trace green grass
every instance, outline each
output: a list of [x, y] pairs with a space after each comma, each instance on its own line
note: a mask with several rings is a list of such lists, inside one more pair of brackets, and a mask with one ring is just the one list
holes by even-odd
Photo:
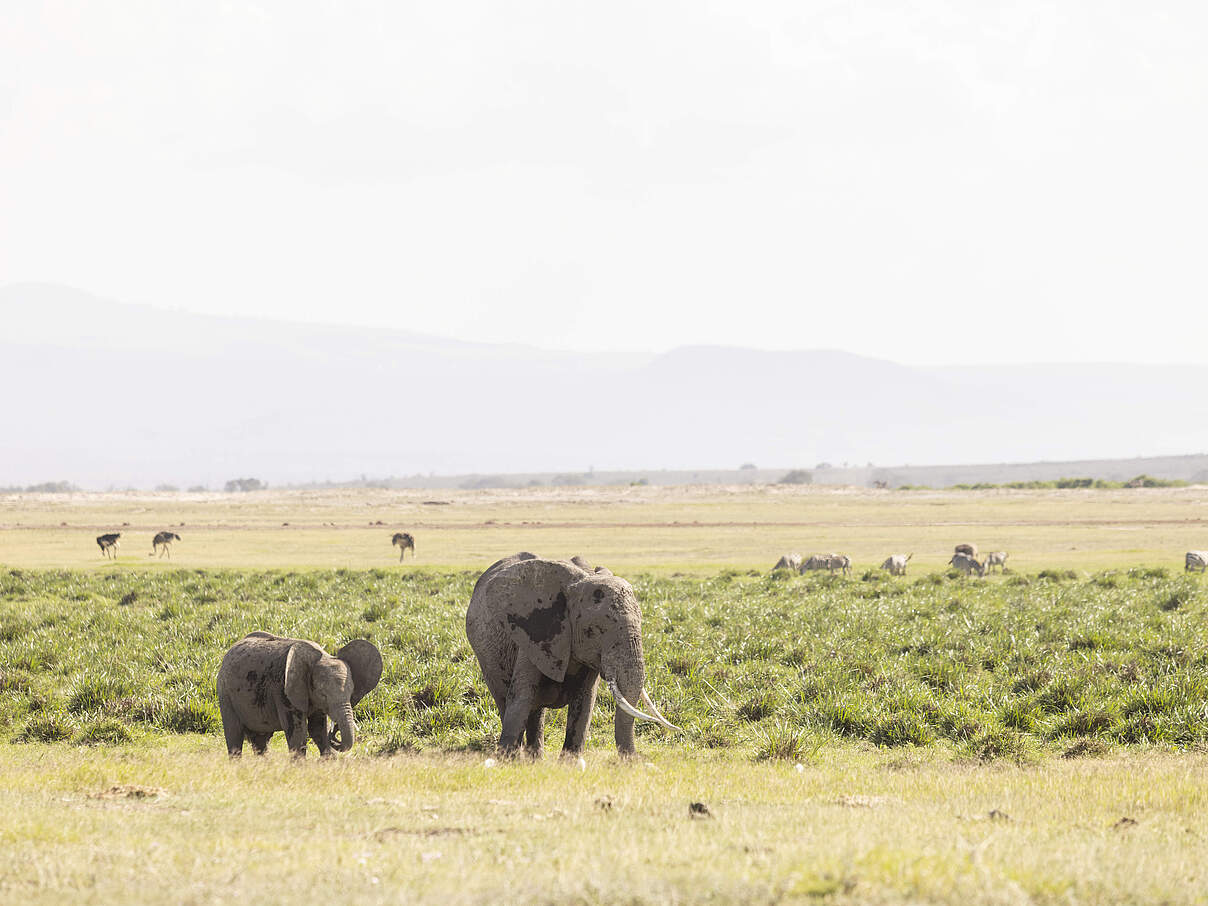
[[[861, 580], [724, 568], [707, 575], [635, 574], [652, 695], [683, 735], [640, 723], [637, 761], [619, 760], [611, 741], [612, 701], [602, 693], [585, 763], [506, 761], [487, 767], [499, 724], [463, 630], [464, 611], [477, 572], [418, 568], [295, 571], [124, 569], [108, 571], [0, 570], [0, 899], [36, 904], [78, 901], [127, 904], [276, 901], [309, 888], [360, 903], [735, 903], [1202, 902], [1206, 880], [1198, 853], [1208, 835], [1208, 712], [1208, 581], [1157, 567], [1084, 575], [1057, 570], [982, 581], [933, 573], [894, 579], [873, 571]], [[226, 647], [253, 628], [310, 638], [331, 650], [353, 636], [373, 639], [386, 656], [382, 684], [357, 707], [362, 741], [347, 755], [293, 763], [279, 733], [265, 758], [226, 759], [212, 685]], [[547, 744], [559, 746], [565, 712], [553, 712]], [[712, 817], [690, 817], [692, 802], [703, 802]]]
[[[680, 737], [640, 723], [641, 746], [730, 751], [743, 758], [787, 758], [840, 739], [890, 748], [937, 746], [959, 757], [1020, 757], [1067, 748], [1072, 740], [1089, 738], [1113, 745], [1158, 744], [1179, 749], [1208, 743], [1208, 651], [1204, 647], [1208, 593], [1201, 578], [1148, 569], [1078, 578], [1059, 571], [996, 581], [953, 579], [942, 573], [898, 579], [871, 573], [865, 580], [724, 570], [712, 576], [632, 576], [642, 607], [650, 689], [670, 719], [686, 729]], [[357, 708], [367, 751], [478, 751], [491, 747], [499, 721], [464, 633], [463, 621], [474, 572], [421, 570], [75, 572], [8, 570], [0, 576], [0, 731], [9, 740], [119, 745], [146, 735], [207, 734], [221, 748], [213, 679], [224, 651], [255, 628], [315, 640], [332, 651], [349, 638], [367, 637], [381, 648], [386, 662], [381, 685]], [[590, 744], [610, 748], [611, 699], [603, 694]], [[564, 712], [553, 712], [549, 745], [559, 744]]]

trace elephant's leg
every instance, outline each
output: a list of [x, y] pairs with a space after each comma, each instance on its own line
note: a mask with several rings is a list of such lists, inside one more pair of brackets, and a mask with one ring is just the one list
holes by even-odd
[[330, 756], [332, 752], [328, 730], [327, 717], [325, 713], [321, 711], [309, 716], [307, 724], [308, 735], [315, 742], [321, 756]]
[[220, 714], [223, 725], [223, 729], [229, 757], [241, 757], [244, 739], [244, 728], [231, 703], [221, 696], [219, 702]]
[[598, 673], [592, 671], [584, 680], [579, 688], [568, 704], [567, 725], [563, 751], [563, 756], [577, 756], [584, 750], [586, 737], [594, 707], [598, 685]]
[[285, 730], [288, 747], [292, 755], [298, 758], [304, 758], [306, 754], [306, 747], [308, 723], [307, 716], [300, 711], [292, 708], [286, 703], [282, 702], [277, 705], [279, 723]]
[[544, 742], [544, 733], [545, 711], [544, 707], [537, 707], [532, 710], [526, 723], [525, 733], [526, 739], [526, 753], [534, 758], [541, 758], [543, 754]]
[[261, 756], [266, 754], [268, 745], [272, 735], [272, 732], [264, 733], [256, 733], [249, 731], [245, 731], [245, 735], [252, 746], [254, 753]]
[[536, 666], [523, 657], [517, 657], [507, 695], [506, 703], [502, 719], [502, 728], [499, 744], [500, 750], [506, 754], [513, 754], [519, 746], [528, 721], [535, 705], [537, 691], [542, 675]]

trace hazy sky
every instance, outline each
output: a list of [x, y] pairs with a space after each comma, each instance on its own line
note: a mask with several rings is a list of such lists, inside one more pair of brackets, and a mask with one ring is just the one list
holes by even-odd
[[521, 341], [552, 347], [659, 350], [693, 342], [772, 348], [832, 347], [909, 362], [1096, 360], [1208, 363], [1204, 307], [1208, 285], [1208, 6], [1193, 2], [864, 2], [358, 3], [348, 2], [9, 2], [0, 7], [0, 284], [31, 280], [63, 283], [120, 300], [202, 311], [396, 326], [471, 339]]

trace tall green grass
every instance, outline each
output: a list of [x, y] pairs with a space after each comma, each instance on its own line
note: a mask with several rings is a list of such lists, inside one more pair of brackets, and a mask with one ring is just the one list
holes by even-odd
[[[631, 576], [644, 609], [644, 634], [651, 692], [683, 737], [640, 723], [641, 744], [730, 750], [755, 758], [801, 759], [837, 738], [890, 747], [943, 745], [969, 758], [1029, 757], [1040, 751], [1066, 751], [1085, 739], [1106, 745], [1196, 746], [1208, 742], [1208, 599], [1202, 579], [1148, 569], [1078, 578], [1062, 571], [989, 582], [936, 575], [895, 579], [870, 572], [861, 580], [726, 570], [708, 578]], [[257, 629], [315, 640], [332, 651], [349, 638], [368, 637], [382, 649], [386, 666], [381, 685], [357, 707], [364, 744], [372, 751], [487, 748], [498, 732], [498, 718], [464, 633], [464, 611], [477, 573], [396, 570], [287, 572], [259, 571], [74, 572], [13, 570], [0, 573], [0, 732], [7, 740], [121, 746], [148, 734], [203, 733], [222, 746], [213, 680], [224, 651], [244, 634]], [[612, 702], [603, 693], [591, 745], [611, 747]], [[563, 717], [550, 716], [550, 744], [559, 742]]]

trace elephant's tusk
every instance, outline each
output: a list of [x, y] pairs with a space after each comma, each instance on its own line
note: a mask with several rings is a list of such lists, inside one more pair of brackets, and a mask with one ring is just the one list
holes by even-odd
[[681, 728], [669, 722], [661, 713], [644, 688], [642, 689], [642, 700], [644, 704], [651, 712], [659, 723], [666, 728], [674, 731], [683, 732]]
[[609, 687], [616, 701], [618, 707], [626, 713], [638, 719], [642, 719], [675, 729], [678, 729], [663, 719], [654, 717], [639, 710], [629, 703], [620, 691], [615, 680], [609, 680]]

